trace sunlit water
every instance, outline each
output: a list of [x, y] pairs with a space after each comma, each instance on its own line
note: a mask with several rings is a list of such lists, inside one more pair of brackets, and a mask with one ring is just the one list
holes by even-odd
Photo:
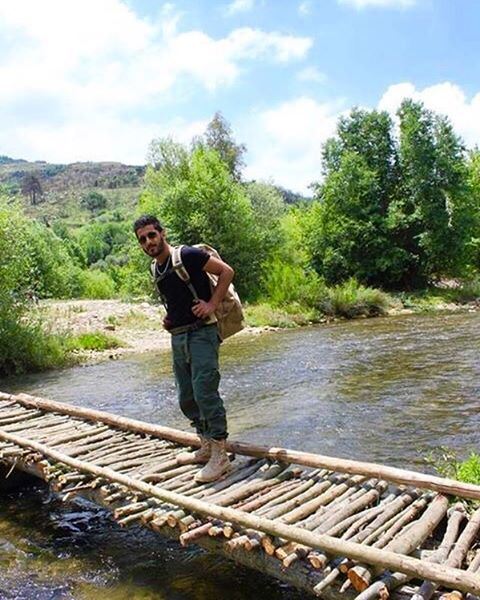
[[[227, 407], [232, 438], [408, 467], [424, 468], [424, 455], [441, 445], [452, 447], [462, 456], [479, 447], [480, 407], [480, 313], [352, 321], [308, 329], [235, 337], [222, 348], [222, 391]], [[41, 488], [33, 494], [29, 490], [4, 497], [0, 503], [0, 595], [0, 599], [134, 599], [202, 600], [207, 598], [297, 600], [302, 595], [270, 579], [194, 549], [185, 550], [140, 528], [119, 529], [104, 511], [85, 506], [63, 505]], [[186, 423], [178, 410], [168, 353], [158, 353], [48, 374], [36, 375], [0, 382], [1, 391], [24, 392], [185, 429]]]

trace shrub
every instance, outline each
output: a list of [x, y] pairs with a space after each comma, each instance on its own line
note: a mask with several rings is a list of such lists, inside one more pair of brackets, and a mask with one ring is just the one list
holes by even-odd
[[305, 270], [299, 265], [286, 263], [278, 257], [266, 264], [264, 268], [263, 287], [268, 303], [276, 307], [284, 306], [295, 302], [306, 307], [313, 307], [318, 303], [318, 299], [324, 289], [324, 284], [315, 272]]
[[320, 311], [329, 316], [339, 316], [347, 318], [353, 318], [361, 316], [365, 316], [369, 317], [384, 314], [388, 308], [393, 302], [389, 295], [380, 290], [364, 286], [358, 283], [354, 278], [351, 278], [344, 283], [331, 288], [326, 288], [324, 297], [320, 300], [319, 305]]
[[42, 369], [65, 362], [65, 355], [59, 338], [45, 333], [38, 315], [31, 310], [30, 298], [32, 290], [32, 267], [31, 256], [24, 249], [29, 248], [30, 236], [30, 222], [23, 214], [19, 206], [9, 204], [0, 198], [0, 274], [0, 375]]
[[455, 479], [467, 483], [471, 483], [476, 485], [480, 485], [480, 454], [472, 451], [465, 460], [459, 460], [456, 452], [452, 449], [444, 446], [441, 446], [429, 453], [425, 459], [425, 462], [436, 470], [441, 476]]
[[98, 270], [89, 270], [87, 271], [82, 271], [79, 276], [80, 282], [80, 297], [92, 299], [107, 299], [115, 297], [115, 284], [111, 277], [108, 274]]
[[90, 333], [84, 333], [68, 338], [66, 346], [68, 351], [81, 350], [101, 351], [121, 347], [121, 342], [116, 338], [114, 336], [108, 335], [102, 332], [92, 332]]

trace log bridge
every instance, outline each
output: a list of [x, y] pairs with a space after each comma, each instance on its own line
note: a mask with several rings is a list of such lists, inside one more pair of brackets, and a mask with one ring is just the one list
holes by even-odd
[[23, 394], [11, 395], [0, 392], [0, 463], [7, 476], [16, 469], [40, 477], [67, 501], [80, 496], [110, 509], [120, 526], [142, 525], [164, 535], [178, 539], [183, 546], [194, 543], [291, 584], [325, 600], [385, 598], [424, 600], [433, 597], [445, 600], [480, 600], [480, 509], [475, 510], [475, 501], [480, 501], [480, 486], [397, 468], [279, 448], [257, 446], [240, 442], [230, 442], [227, 449], [236, 457], [224, 479], [208, 484], [196, 484], [194, 478], [198, 465], [178, 466], [175, 456], [187, 446], [199, 447], [197, 435], [145, 422]]

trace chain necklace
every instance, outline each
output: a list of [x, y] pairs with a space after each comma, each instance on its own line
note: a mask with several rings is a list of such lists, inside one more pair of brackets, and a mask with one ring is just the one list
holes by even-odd
[[166, 273], [169, 267], [171, 260], [171, 254], [169, 254], [168, 258], [162, 271], [159, 264], [157, 262], [157, 270], [159, 277], [163, 277]]

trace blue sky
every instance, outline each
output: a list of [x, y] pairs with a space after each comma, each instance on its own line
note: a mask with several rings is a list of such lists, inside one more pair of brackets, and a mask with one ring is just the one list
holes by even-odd
[[168, 2], [141, 0], [0, 0], [0, 154], [29, 159], [63, 163], [81, 160], [115, 160], [136, 164], [144, 163], [151, 139], [169, 136], [186, 143], [203, 130], [215, 111], [220, 110], [231, 124], [237, 140], [248, 145], [246, 177], [270, 180], [297, 191], [306, 192], [309, 184], [321, 176], [321, 145], [334, 131], [337, 118], [355, 106], [386, 109], [393, 114], [404, 97], [415, 97], [432, 109], [448, 115], [469, 147], [480, 143], [480, 1], [474, 0], [183, 0]]

